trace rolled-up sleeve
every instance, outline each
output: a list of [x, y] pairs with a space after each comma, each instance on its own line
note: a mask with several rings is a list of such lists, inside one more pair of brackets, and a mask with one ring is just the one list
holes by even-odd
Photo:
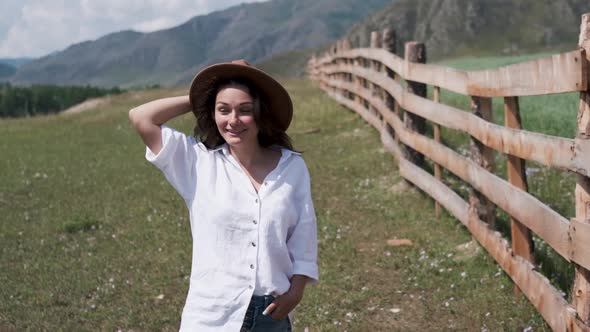
[[299, 193], [299, 218], [290, 236], [287, 241], [287, 245], [290, 256], [293, 262], [293, 274], [305, 275], [310, 278], [308, 282], [315, 283], [319, 280], [319, 271], [317, 261], [317, 222], [311, 194], [309, 171], [303, 162], [302, 178], [299, 183], [300, 187], [298, 191]]
[[148, 161], [156, 166], [165, 176], [168, 181], [187, 203], [193, 198], [196, 178], [197, 149], [195, 149], [196, 141], [194, 137], [188, 136], [183, 133], [166, 126], [161, 126], [162, 140], [162, 148], [158, 154], [154, 154], [146, 145], [146, 152], [145, 156]]

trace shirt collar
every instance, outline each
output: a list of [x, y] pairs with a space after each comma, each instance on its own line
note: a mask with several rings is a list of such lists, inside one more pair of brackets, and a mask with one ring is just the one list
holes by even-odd
[[210, 151], [215, 152], [220, 151], [226, 156], [230, 155], [229, 154], [229, 149], [227, 143], [225, 143], [215, 148], [210, 150]]
[[[291, 154], [296, 155], [301, 155], [301, 153], [297, 152], [284, 148], [281, 147], [277, 145], [272, 145], [274, 146], [270, 147], [281, 151], [283, 157], [287, 157], [291, 155]], [[229, 148], [227, 143], [225, 143], [209, 151], [214, 152], [221, 151], [227, 157], [230, 153]]]

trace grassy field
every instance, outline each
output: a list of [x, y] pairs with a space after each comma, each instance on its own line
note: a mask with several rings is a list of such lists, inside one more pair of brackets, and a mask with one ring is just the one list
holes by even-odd
[[[127, 122], [127, 111], [135, 105], [164, 96], [182, 94], [182, 90], [148, 90], [114, 97], [109, 105], [82, 114], [0, 121], [0, 216], [0, 331], [48, 330], [55, 331], [176, 331], [188, 287], [191, 242], [187, 212], [183, 202], [157, 170], [144, 159], [145, 148]], [[354, 114], [340, 107], [305, 80], [285, 82], [294, 99], [296, 111], [290, 133], [309, 166], [318, 221], [321, 283], [308, 289], [294, 321], [295, 331], [415, 331], [427, 330], [510, 331], [528, 329], [539, 331], [550, 330], [525, 298], [514, 298], [511, 282], [490, 257], [475, 245], [464, 248], [472, 236], [454, 219], [445, 214], [436, 219], [432, 200], [402, 182], [391, 156], [382, 150], [378, 134]], [[192, 130], [194, 119], [188, 115], [169, 124], [189, 134]], [[411, 246], [389, 246], [389, 239], [410, 239]], [[452, 133], [444, 133], [451, 143], [464, 144]]]

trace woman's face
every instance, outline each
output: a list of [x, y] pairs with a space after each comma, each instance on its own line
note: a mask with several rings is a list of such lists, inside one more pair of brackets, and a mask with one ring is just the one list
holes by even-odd
[[254, 118], [254, 101], [247, 88], [241, 85], [228, 85], [221, 88], [217, 94], [215, 104], [214, 116], [218, 131], [227, 143], [231, 146], [247, 145], [258, 144], [257, 136], [259, 131]]

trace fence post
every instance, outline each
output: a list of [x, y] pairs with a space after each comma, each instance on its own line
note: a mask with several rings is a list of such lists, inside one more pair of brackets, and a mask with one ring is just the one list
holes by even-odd
[[[382, 48], [383, 48], [390, 53], [395, 54], [396, 50], [396, 40], [395, 31], [391, 29], [387, 28], [382, 31]], [[394, 111], [397, 103], [391, 95], [385, 90], [383, 90], [383, 98], [388, 110]], [[384, 117], [383, 123], [387, 132], [393, 137], [397, 137], [394, 132], [392, 127], [386, 122]], [[395, 79], [395, 73], [390, 69], [385, 66], [384, 67], [387, 76], [392, 79]]]
[[[520, 256], [534, 264], [534, 249], [531, 232], [530, 230], [516, 219], [511, 216], [511, 231], [512, 247], [513, 253]], [[528, 186], [527, 182], [525, 160], [511, 155], [507, 155], [507, 167], [508, 181], [516, 187], [528, 192]], [[509, 128], [522, 129], [521, 119], [520, 115], [518, 97], [504, 97], [505, 126]], [[518, 287], [514, 284], [514, 290], [515, 294], [520, 295], [521, 293]]]
[[[370, 48], [375, 49], [381, 47], [381, 40], [379, 31], [372, 31], [370, 37]], [[382, 96], [382, 89], [376, 84], [370, 83], [372, 94], [374, 96]], [[381, 71], [381, 64], [377, 61], [370, 61], [370, 65], [371, 69], [377, 72]], [[373, 107], [369, 106], [370, 111], [377, 116], [382, 119], [382, 117], [379, 111]]]
[[[410, 63], [426, 63], [426, 48], [424, 43], [420, 43], [413, 41], [405, 42], [405, 56], [406, 66], [408, 68]], [[406, 111], [404, 114], [404, 122], [407, 128], [420, 134], [424, 134], [425, 130], [425, 119], [421, 117]], [[419, 166], [423, 166], [424, 162], [424, 156], [420, 153], [411, 148], [404, 145], [405, 149], [406, 158], [413, 163]], [[426, 97], [426, 84], [411, 81], [407, 81], [407, 88], [409, 93], [412, 93], [422, 97]]]
[[[351, 49], [351, 45], [350, 40], [346, 39], [343, 39], [342, 44], [342, 51], [346, 51]], [[344, 74], [344, 78], [346, 82], [351, 82], [353, 81], [352, 74]], [[353, 99], [353, 93], [349, 91], [346, 91], [345, 94], [348, 100], [349, 99]], [[343, 59], [343, 63], [346, 65], [352, 64], [350, 59]]]
[[[587, 270], [580, 266], [576, 266], [575, 278], [573, 292], [573, 305], [580, 320], [586, 325], [590, 325], [590, 271]], [[578, 175], [575, 191], [576, 218], [577, 222], [590, 223], [590, 178], [582, 175]], [[580, 100], [577, 121], [577, 131], [576, 140], [586, 140], [590, 139], [590, 89], [580, 93]], [[586, 58], [581, 61], [590, 62], [590, 13], [585, 13], [582, 17], [580, 30], [579, 47], [584, 48], [586, 52]]]
[[[351, 75], [352, 84], [355, 86], [355, 90], [359, 90], [361, 86], [361, 82], [360, 78], [352, 74]], [[361, 62], [359, 58], [354, 58], [356, 59], [351, 59], [350, 63], [353, 67], [357, 67], [361, 66]], [[351, 47], [352, 48], [360, 48], [361, 46], [360, 41], [360, 37], [358, 36], [356, 37]], [[357, 94], [353, 94], [353, 99], [356, 104], [361, 104], [361, 97]]]
[[[434, 138], [437, 143], [441, 143], [441, 132], [440, 125], [436, 123], [433, 123], [433, 134]], [[442, 177], [441, 167], [438, 163], [434, 163], [434, 172], [435, 178], [439, 181], [441, 181]], [[436, 86], [433, 89], [433, 101], [439, 104], [440, 100], [440, 88]], [[441, 210], [441, 206], [439, 202], [435, 200], [435, 216], [440, 218]]]
[[[332, 56], [334, 56], [334, 57], [339, 53], [340, 49], [340, 40], [338, 40], [334, 43], [333, 48]], [[331, 75], [333, 79], [339, 80], [342, 75], [341, 73], [337, 73]], [[333, 93], [339, 94], [341, 93], [339, 89], [336, 87], [332, 87], [331, 89]], [[333, 60], [333, 63], [337, 65], [340, 64], [340, 60]]]
[[[474, 210], [482, 221], [486, 222], [492, 229], [495, 229], [495, 205], [483, 195], [471, 187], [469, 199], [470, 208]], [[494, 162], [494, 151], [480, 142], [475, 138], [471, 136], [470, 150], [472, 159], [477, 164], [492, 173]], [[477, 97], [471, 97], [471, 112], [475, 115], [482, 118], [487, 121], [493, 122], [492, 103], [491, 98]]]

